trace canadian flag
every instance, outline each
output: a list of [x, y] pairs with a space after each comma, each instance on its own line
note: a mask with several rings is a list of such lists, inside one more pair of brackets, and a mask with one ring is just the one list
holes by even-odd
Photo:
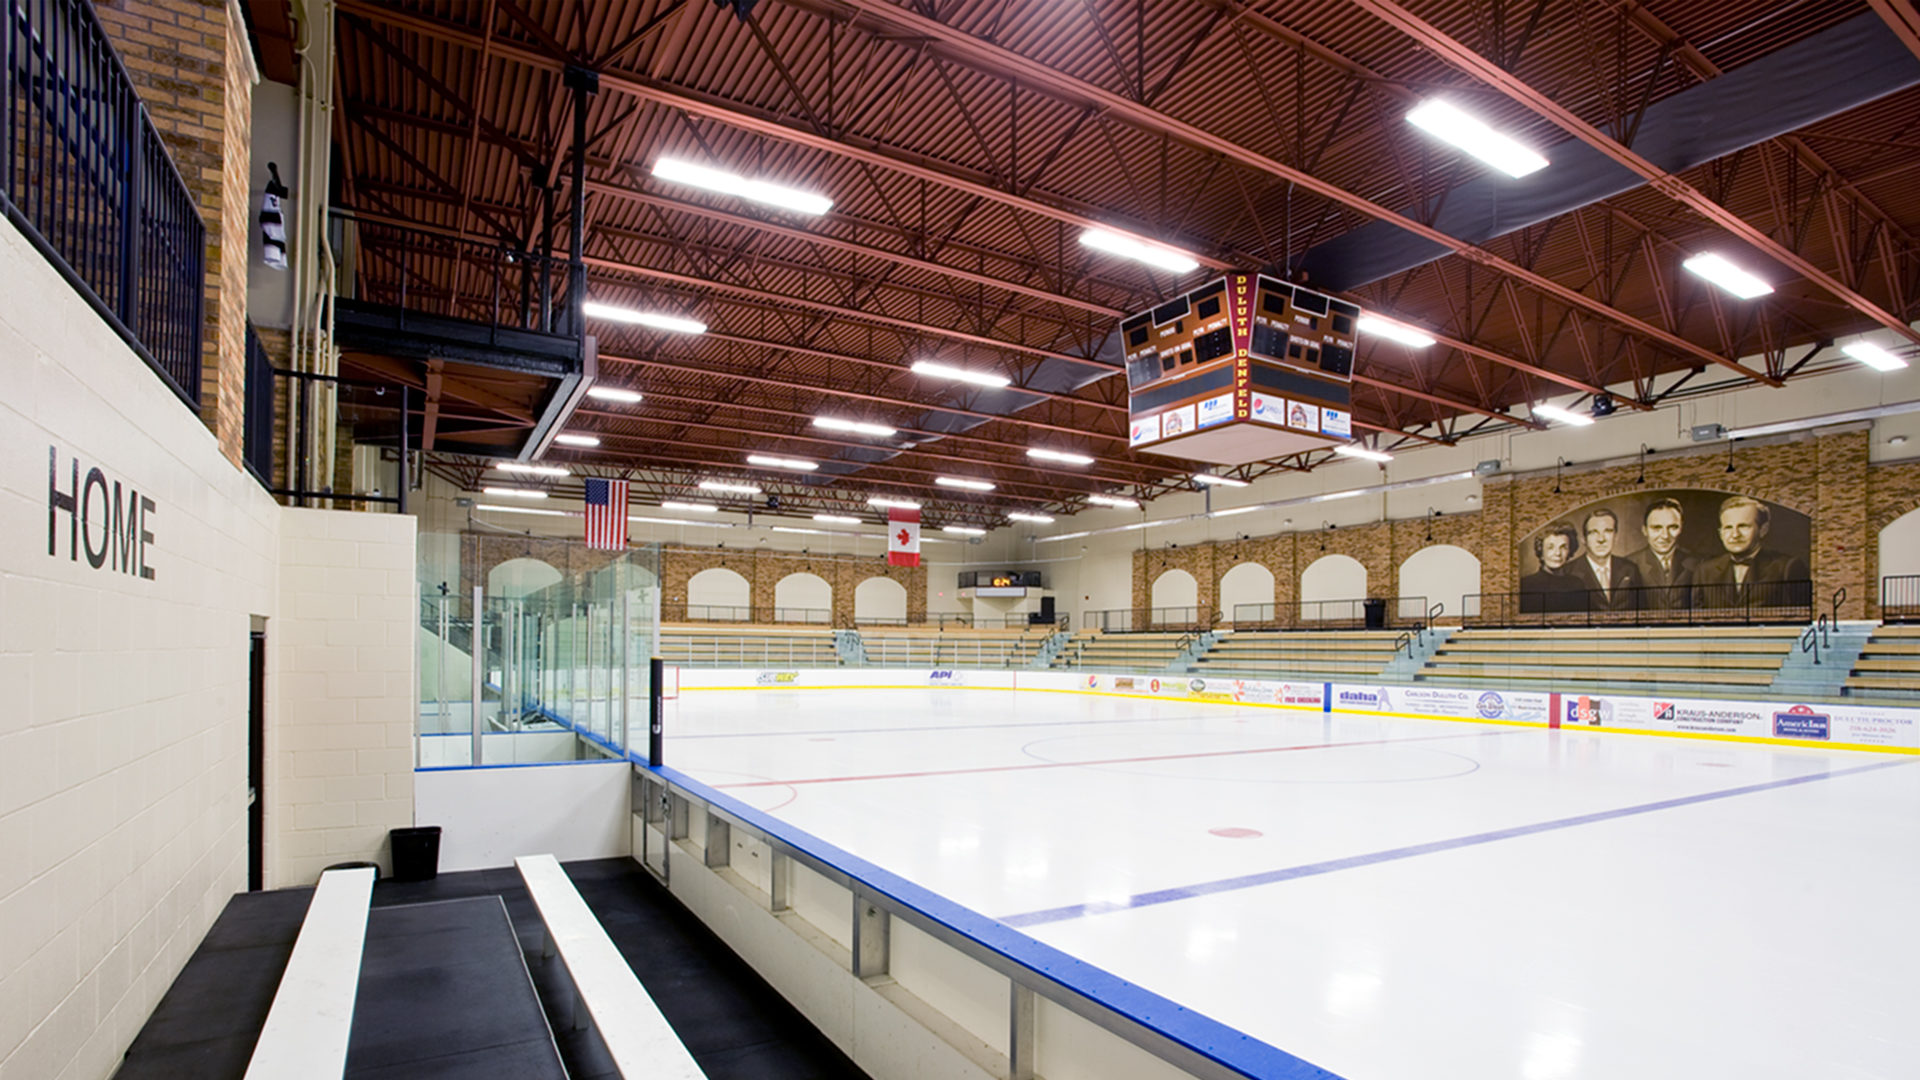
[[888, 564], [899, 566], [918, 566], [920, 562], [920, 510], [914, 509], [890, 508], [889, 513]]

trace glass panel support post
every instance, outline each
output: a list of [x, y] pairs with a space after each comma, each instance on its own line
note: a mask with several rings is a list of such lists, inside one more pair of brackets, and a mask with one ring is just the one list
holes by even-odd
[[485, 650], [483, 646], [483, 614], [484, 592], [483, 586], [476, 584], [473, 589], [471, 652], [471, 697], [470, 722], [471, 734], [470, 765], [477, 766], [483, 764], [482, 753], [483, 713], [483, 679], [482, 668]]

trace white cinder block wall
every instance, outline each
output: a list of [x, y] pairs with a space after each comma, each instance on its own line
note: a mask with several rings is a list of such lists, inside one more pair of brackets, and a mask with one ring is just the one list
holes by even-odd
[[[270, 642], [268, 716], [269, 785], [268, 884], [303, 885], [327, 862], [383, 857], [386, 827], [411, 822], [410, 754], [403, 737], [412, 702], [413, 520], [394, 517], [284, 510], [220, 454], [212, 436], [7, 222], [0, 227], [0, 589], [0, 1080], [105, 1079], [231, 894], [246, 887], [246, 755], [250, 623], [264, 615]], [[72, 462], [102, 472], [85, 515], [93, 527], [75, 536], [64, 508], [49, 513], [49, 451], [58, 493], [72, 496]], [[129, 491], [152, 500], [153, 510], [128, 534]], [[131, 545], [153, 575], [142, 577], [138, 558], [122, 570], [118, 551]], [[298, 779], [316, 780], [320, 801], [302, 803]], [[111, 498], [122, 505], [122, 526], [111, 535]], [[87, 550], [110, 552], [95, 569]]]
[[269, 666], [276, 674], [279, 711], [270, 723], [268, 794], [268, 888], [313, 882], [324, 867], [339, 861], [374, 859], [391, 871], [386, 830], [413, 824], [413, 735], [415, 718], [415, 531], [412, 517], [290, 509], [283, 512], [280, 546], [280, 620], [268, 626]]

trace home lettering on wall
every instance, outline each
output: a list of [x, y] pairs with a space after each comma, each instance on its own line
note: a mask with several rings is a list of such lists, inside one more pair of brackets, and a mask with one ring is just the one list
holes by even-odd
[[83, 467], [78, 456], [70, 457], [67, 484], [63, 491], [61, 461], [57, 447], [49, 446], [48, 556], [59, 557], [60, 514], [67, 515], [66, 556], [77, 563], [83, 555], [92, 569], [135, 575], [146, 580], [155, 580], [155, 569], [147, 562], [147, 549], [156, 539], [149, 529], [156, 507], [154, 501], [118, 479], [110, 481], [100, 466]]

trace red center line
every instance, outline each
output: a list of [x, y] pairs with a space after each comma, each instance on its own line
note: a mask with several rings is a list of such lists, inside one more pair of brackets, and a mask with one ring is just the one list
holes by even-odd
[[1512, 734], [1516, 732], [1501, 730], [1394, 739], [1382, 739], [1329, 743], [1303, 744], [1259, 748], [1074, 761], [1049, 762], [936, 770], [783, 780], [752, 781], [712, 785], [721, 790], [775, 786], [787, 786], [906, 779], [1063, 768], [1073, 768], [1211, 758], [1408, 743]]

